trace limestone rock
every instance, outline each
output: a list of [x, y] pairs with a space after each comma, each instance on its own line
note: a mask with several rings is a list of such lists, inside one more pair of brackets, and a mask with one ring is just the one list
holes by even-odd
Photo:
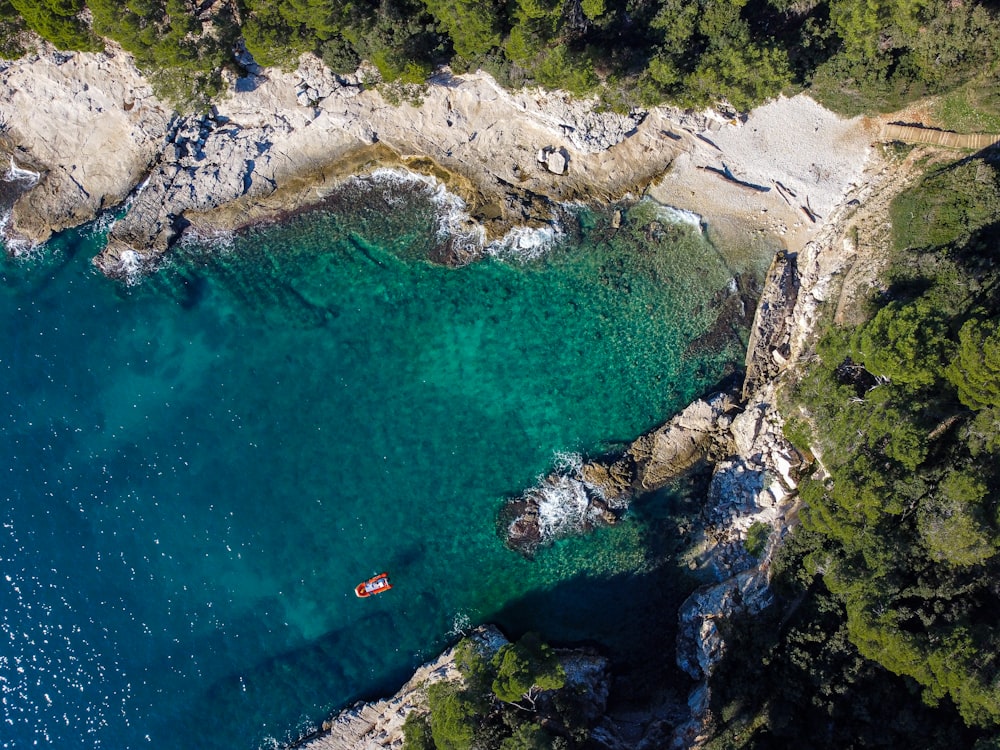
[[[462, 679], [455, 662], [455, 649], [451, 648], [435, 659], [418, 668], [414, 675], [393, 697], [368, 703], [360, 702], [340, 712], [323, 724], [322, 731], [293, 745], [302, 750], [381, 750], [401, 747], [403, 742], [402, 726], [410, 712], [427, 713], [427, 686], [439, 682], [456, 682]], [[589, 649], [563, 649], [556, 652], [566, 674], [566, 691], [574, 700], [577, 709], [587, 722], [596, 722], [605, 713], [610, 687], [609, 660]], [[509, 641], [494, 626], [486, 625], [475, 629], [470, 635], [482, 655], [488, 660]]]
[[749, 398], [758, 387], [768, 380], [774, 378], [787, 364], [790, 353], [793, 318], [792, 314], [798, 299], [800, 283], [796, 256], [781, 250], [775, 256], [766, 276], [763, 292], [757, 308], [746, 355], [746, 373], [743, 391], [744, 398]]
[[730, 618], [739, 613], [755, 614], [771, 604], [773, 597], [768, 586], [766, 572], [754, 569], [740, 574], [721, 583], [700, 589], [690, 596], [681, 607], [677, 640], [677, 665], [694, 679], [698, 680], [709, 675], [725, 653], [726, 645], [718, 627], [719, 618]]
[[548, 171], [558, 175], [564, 174], [567, 168], [569, 161], [569, 156], [565, 149], [557, 149], [551, 146], [547, 146], [537, 152], [536, 160], [540, 163], [543, 164]]
[[643, 491], [651, 491], [661, 487], [706, 456], [715, 440], [727, 429], [731, 420], [730, 413], [735, 407], [731, 394], [719, 393], [707, 400], [696, 400], [647, 439], [636, 441], [628, 451], [636, 466], [636, 475], [633, 481], [633, 486]]
[[11, 232], [32, 242], [44, 242], [52, 233], [91, 220], [99, 211], [121, 203], [141, 180], [156, 156], [168, 128], [170, 113], [156, 98], [127, 55], [121, 53], [75, 54], [51, 52], [25, 58], [0, 66], [0, 120], [3, 124], [0, 155], [6, 162], [9, 153], [16, 152], [18, 163], [40, 173], [39, 183], [19, 198], [12, 208]]

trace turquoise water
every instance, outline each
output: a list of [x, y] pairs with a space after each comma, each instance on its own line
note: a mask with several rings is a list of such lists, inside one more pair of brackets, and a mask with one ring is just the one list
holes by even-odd
[[[155, 275], [132, 287], [100, 277], [89, 264], [103, 237], [98, 229], [66, 234], [28, 260], [0, 260], [0, 451], [5, 456], [1, 539], [0, 747], [129, 748], [253, 748], [293, 739], [351, 700], [393, 691], [413, 667], [437, 653], [463, 626], [497, 620], [514, 631], [535, 627], [556, 641], [597, 637], [627, 661], [628, 640], [657, 630], [622, 622], [660, 598], [631, 596], [651, 581], [681, 581], [669, 554], [669, 500], [634, 513], [618, 527], [554, 544], [529, 562], [503, 547], [495, 521], [501, 504], [551, 469], [559, 452], [598, 453], [614, 449], [668, 416], [717, 380], [742, 354], [739, 330], [705, 340], [735, 270], [694, 231], [663, 221], [651, 204], [636, 206], [616, 234], [602, 215], [579, 211], [560, 245], [535, 262], [488, 260], [456, 270], [422, 261], [437, 232], [432, 207], [419, 197], [382, 199], [363, 186], [336, 207], [240, 235], [225, 249], [189, 245]], [[395, 589], [370, 601], [355, 598], [353, 585], [382, 569], [391, 572]]]

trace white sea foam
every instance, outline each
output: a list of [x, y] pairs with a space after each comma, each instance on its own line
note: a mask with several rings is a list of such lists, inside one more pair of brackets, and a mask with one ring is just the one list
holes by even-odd
[[397, 185], [407, 186], [422, 185], [428, 190], [428, 196], [435, 208], [437, 237], [440, 242], [451, 241], [453, 245], [460, 255], [472, 255], [478, 253], [485, 243], [485, 232], [482, 226], [472, 220], [468, 213], [467, 205], [460, 197], [449, 191], [443, 183], [433, 177], [393, 168], [384, 167], [374, 170], [369, 176], [354, 178], [388, 186]]
[[702, 233], [703, 229], [703, 219], [701, 215], [690, 211], [666, 205], [657, 205], [657, 211], [661, 218], [669, 222], [677, 224], [685, 224], [695, 229], [698, 233]]
[[535, 260], [545, 255], [564, 235], [564, 231], [559, 223], [553, 223], [539, 228], [521, 227], [516, 227], [510, 230], [504, 237], [489, 244], [485, 249], [488, 254], [502, 260], [513, 260], [526, 262]]
[[538, 507], [539, 529], [542, 539], [546, 540], [581, 532], [593, 519], [585, 483], [574, 477], [557, 474], [546, 479], [537, 487], [530, 491], [537, 501]]
[[144, 276], [145, 272], [148, 268], [148, 264], [144, 256], [138, 252], [132, 249], [128, 249], [121, 252], [119, 256], [119, 262], [116, 268], [117, 273], [121, 274], [127, 286], [132, 286], [138, 284]]
[[8, 211], [0, 215], [0, 236], [7, 251], [16, 257], [23, 258], [31, 257], [36, 250], [42, 246], [38, 243], [33, 243], [27, 240], [13, 236], [8, 236], [7, 231], [11, 218], [11, 212]]
[[183, 232], [177, 246], [189, 249], [196, 247], [206, 247], [214, 253], [224, 254], [232, 252], [235, 248], [237, 233], [232, 230], [207, 230], [191, 228]]
[[605, 499], [601, 488], [586, 482], [582, 477], [583, 457], [580, 453], [556, 452], [554, 463], [554, 471], [547, 475], [540, 477], [537, 485], [526, 492], [524, 496], [537, 502], [539, 531], [542, 543], [557, 538], [580, 533], [601, 523], [601, 510], [592, 503], [594, 499]]
[[459, 612], [454, 616], [451, 628], [447, 634], [450, 638], [456, 638], [464, 636], [472, 629], [472, 621], [469, 615], [463, 612]]
[[40, 173], [31, 170], [18, 167], [16, 163], [13, 155], [10, 156], [10, 166], [3, 178], [5, 181], [12, 182], [16, 181], [29, 183], [25, 187], [29, 188], [37, 184], [40, 178]]

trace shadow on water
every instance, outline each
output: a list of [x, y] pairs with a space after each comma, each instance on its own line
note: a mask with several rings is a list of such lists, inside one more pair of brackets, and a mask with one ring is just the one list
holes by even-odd
[[559, 646], [596, 645], [610, 658], [618, 684], [615, 699], [642, 700], [653, 690], [661, 690], [664, 685], [676, 686], [682, 700], [691, 682], [675, 665], [678, 608], [692, 591], [702, 583], [681, 563], [681, 556], [691, 541], [687, 533], [692, 518], [699, 513], [712, 475], [709, 466], [702, 464], [661, 490], [643, 495], [632, 503], [627, 522], [638, 524], [647, 562], [645, 569], [606, 577], [577, 575], [546, 590], [532, 591], [503, 607], [490, 618], [513, 640], [530, 631], [540, 632], [545, 640]]
[[187, 310], [191, 310], [201, 303], [207, 296], [209, 289], [209, 284], [204, 276], [195, 274], [180, 274], [177, 283], [177, 291], [178, 301], [182, 309]]
[[656, 570], [598, 578], [582, 575], [563, 582], [549, 590], [532, 592], [506, 606], [491, 618], [512, 641], [531, 631], [540, 632], [545, 640], [557, 646], [595, 646], [610, 659], [614, 680], [612, 701], [641, 701], [665, 688], [682, 696], [692, 683], [675, 665], [675, 644], [677, 632], [677, 609], [688, 593], [690, 586], [682, 583], [685, 579], [674, 566], [666, 565]]
[[[194, 711], [198, 714], [193, 724], [205, 730], [205, 748], [247, 748], [265, 746], [271, 737], [283, 744], [297, 740], [302, 735], [315, 729], [311, 719], [321, 715], [327, 715], [358, 700], [370, 700], [393, 694], [411, 675], [418, 662], [408, 666], [390, 666], [391, 660], [379, 659], [379, 650], [391, 650], [392, 643], [368, 643], [362, 634], [393, 633], [396, 624], [390, 610], [384, 609], [307, 642], [302, 646], [271, 657], [244, 670], [239, 674], [230, 674], [206, 687]], [[276, 683], [282, 685], [283, 702], [277, 706], [271, 701]], [[354, 686], [364, 683], [370, 690], [358, 694]], [[258, 718], [257, 722], [247, 722], [248, 713]], [[322, 691], [315, 690], [317, 685], [323, 685]], [[359, 681], [359, 673], [365, 678]]]
[[[613, 700], [634, 706], [649, 700], [651, 695], [667, 696], [675, 703], [683, 701], [692, 682], [674, 666], [678, 607], [699, 583], [677, 561], [687, 542], [681, 530], [698, 509], [711, 473], [701, 467], [666, 488], [639, 498], [630, 512], [630, 522], [638, 524], [648, 564], [641, 570], [604, 577], [580, 573], [548, 588], [528, 592], [482, 619], [496, 624], [513, 640], [532, 630], [541, 633], [544, 639], [558, 646], [593, 645], [610, 658], [614, 674]], [[390, 696], [412, 676], [412, 670], [432, 655], [414, 653], [408, 666], [391, 666], [395, 660], [379, 658], [380, 652], [397, 650], [402, 623], [416, 624], [425, 613], [442, 609], [432, 591], [408, 596], [404, 610], [397, 610], [398, 600], [371, 601], [378, 608], [359, 619], [207, 686], [199, 701], [197, 726], [206, 727], [222, 746], [256, 747], [270, 734], [285, 743], [316, 728], [306, 717], [329, 715], [355, 701]], [[391, 562], [400, 571], [423, 554], [418, 544], [401, 550]], [[429, 623], [427, 633], [412, 633], [426, 650], [435, 654], [447, 644], [435, 642], [434, 625]], [[282, 706], [267, 705], [275, 684], [280, 682], [285, 699]], [[247, 726], [247, 712], [260, 717], [259, 727]], [[225, 633], [218, 633], [218, 650], [225, 652]], [[363, 694], [355, 686], [366, 685]]]

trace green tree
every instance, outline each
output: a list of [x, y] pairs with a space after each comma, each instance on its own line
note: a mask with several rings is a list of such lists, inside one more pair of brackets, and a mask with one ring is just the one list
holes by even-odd
[[478, 716], [483, 707], [478, 700], [453, 684], [444, 682], [437, 682], [428, 687], [428, 700], [431, 712], [431, 732], [436, 750], [469, 750], [472, 746], [478, 721]]
[[445, 31], [451, 40], [457, 55], [466, 58], [472, 58], [486, 53], [500, 44], [501, 40], [500, 30], [501, 26], [500, 9], [488, 0], [481, 2], [474, 0], [424, 0], [427, 8]]
[[982, 502], [987, 494], [987, 487], [982, 481], [965, 472], [951, 471], [939, 485], [937, 493], [923, 503], [918, 516], [918, 528], [921, 536], [933, 558], [958, 566], [968, 566], [981, 563], [996, 554], [995, 534], [983, 517]]
[[745, 111], [780, 93], [783, 88], [791, 82], [791, 74], [786, 53], [778, 48], [748, 42], [729, 45], [713, 50], [701, 57], [696, 68], [685, 80], [685, 90], [682, 97], [694, 105], [712, 104], [724, 100], [737, 109]]
[[104, 46], [89, 30], [80, 18], [83, 7], [83, 0], [9, 0], [10, 4], [16, 9], [27, 26], [58, 48], [64, 50], [97, 51]]
[[581, 10], [588, 19], [595, 20], [604, 15], [606, 11], [606, 7], [605, 0], [581, 0]]
[[888, 378], [896, 382], [917, 387], [932, 385], [942, 376], [945, 364], [951, 353], [952, 345], [948, 337], [948, 318], [925, 297], [908, 304], [891, 303], [879, 311], [873, 320], [864, 326], [855, 339], [855, 348], [868, 370], [874, 374]]
[[546, 644], [542, 643], [536, 634], [528, 633], [516, 643], [503, 646], [492, 659], [492, 664], [497, 671], [492, 687], [493, 692], [500, 700], [510, 703], [526, 700], [533, 705], [540, 691], [560, 689], [565, 683], [565, 673], [554, 651]]
[[748, 529], [745, 543], [745, 547], [748, 553], [754, 557], [760, 557], [766, 548], [770, 534], [771, 528], [769, 524], [759, 521], [753, 523]]
[[428, 720], [426, 715], [421, 715], [416, 711], [411, 710], [407, 715], [403, 725], [404, 747], [408, 750], [435, 750], [435, 747]]
[[553, 750], [553, 738], [536, 723], [523, 723], [516, 726], [511, 736], [503, 740], [500, 745], [500, 750]]
[[545, 50], [531, 71], [539, 83], [550, 88], [562, 89], [574, 94], [583, 95], [591, 92], [596, 86], [598, 82], [592, 63], [588, 58], [572, 52], [564, 44]]
[[964, 244], [975, 231], [994, 222], [1000, 207], [1000, 189], [994, 169], [982, 160], [973, 159], [930, 172], [914, 187], [900, 194], [893, 200], [890, 211], [894, 247], [898, 250], [914, 249], [929, 250], [950, 245]]
[[9, 0], [0, 0], [0, 58], [14, 59], [22, 55], [24, 51], [17, 39], [25, 28], [24, 21], [15, 8], [10, 4]]
[[959, 333], [959, 342], [956, 355], [946, 371], [947, 378], [956, 387], [961, 402], [974, 410], [1000, 406], [1000, 330], [996, 319], [988, 320], [971, 319], [965, 323]]

